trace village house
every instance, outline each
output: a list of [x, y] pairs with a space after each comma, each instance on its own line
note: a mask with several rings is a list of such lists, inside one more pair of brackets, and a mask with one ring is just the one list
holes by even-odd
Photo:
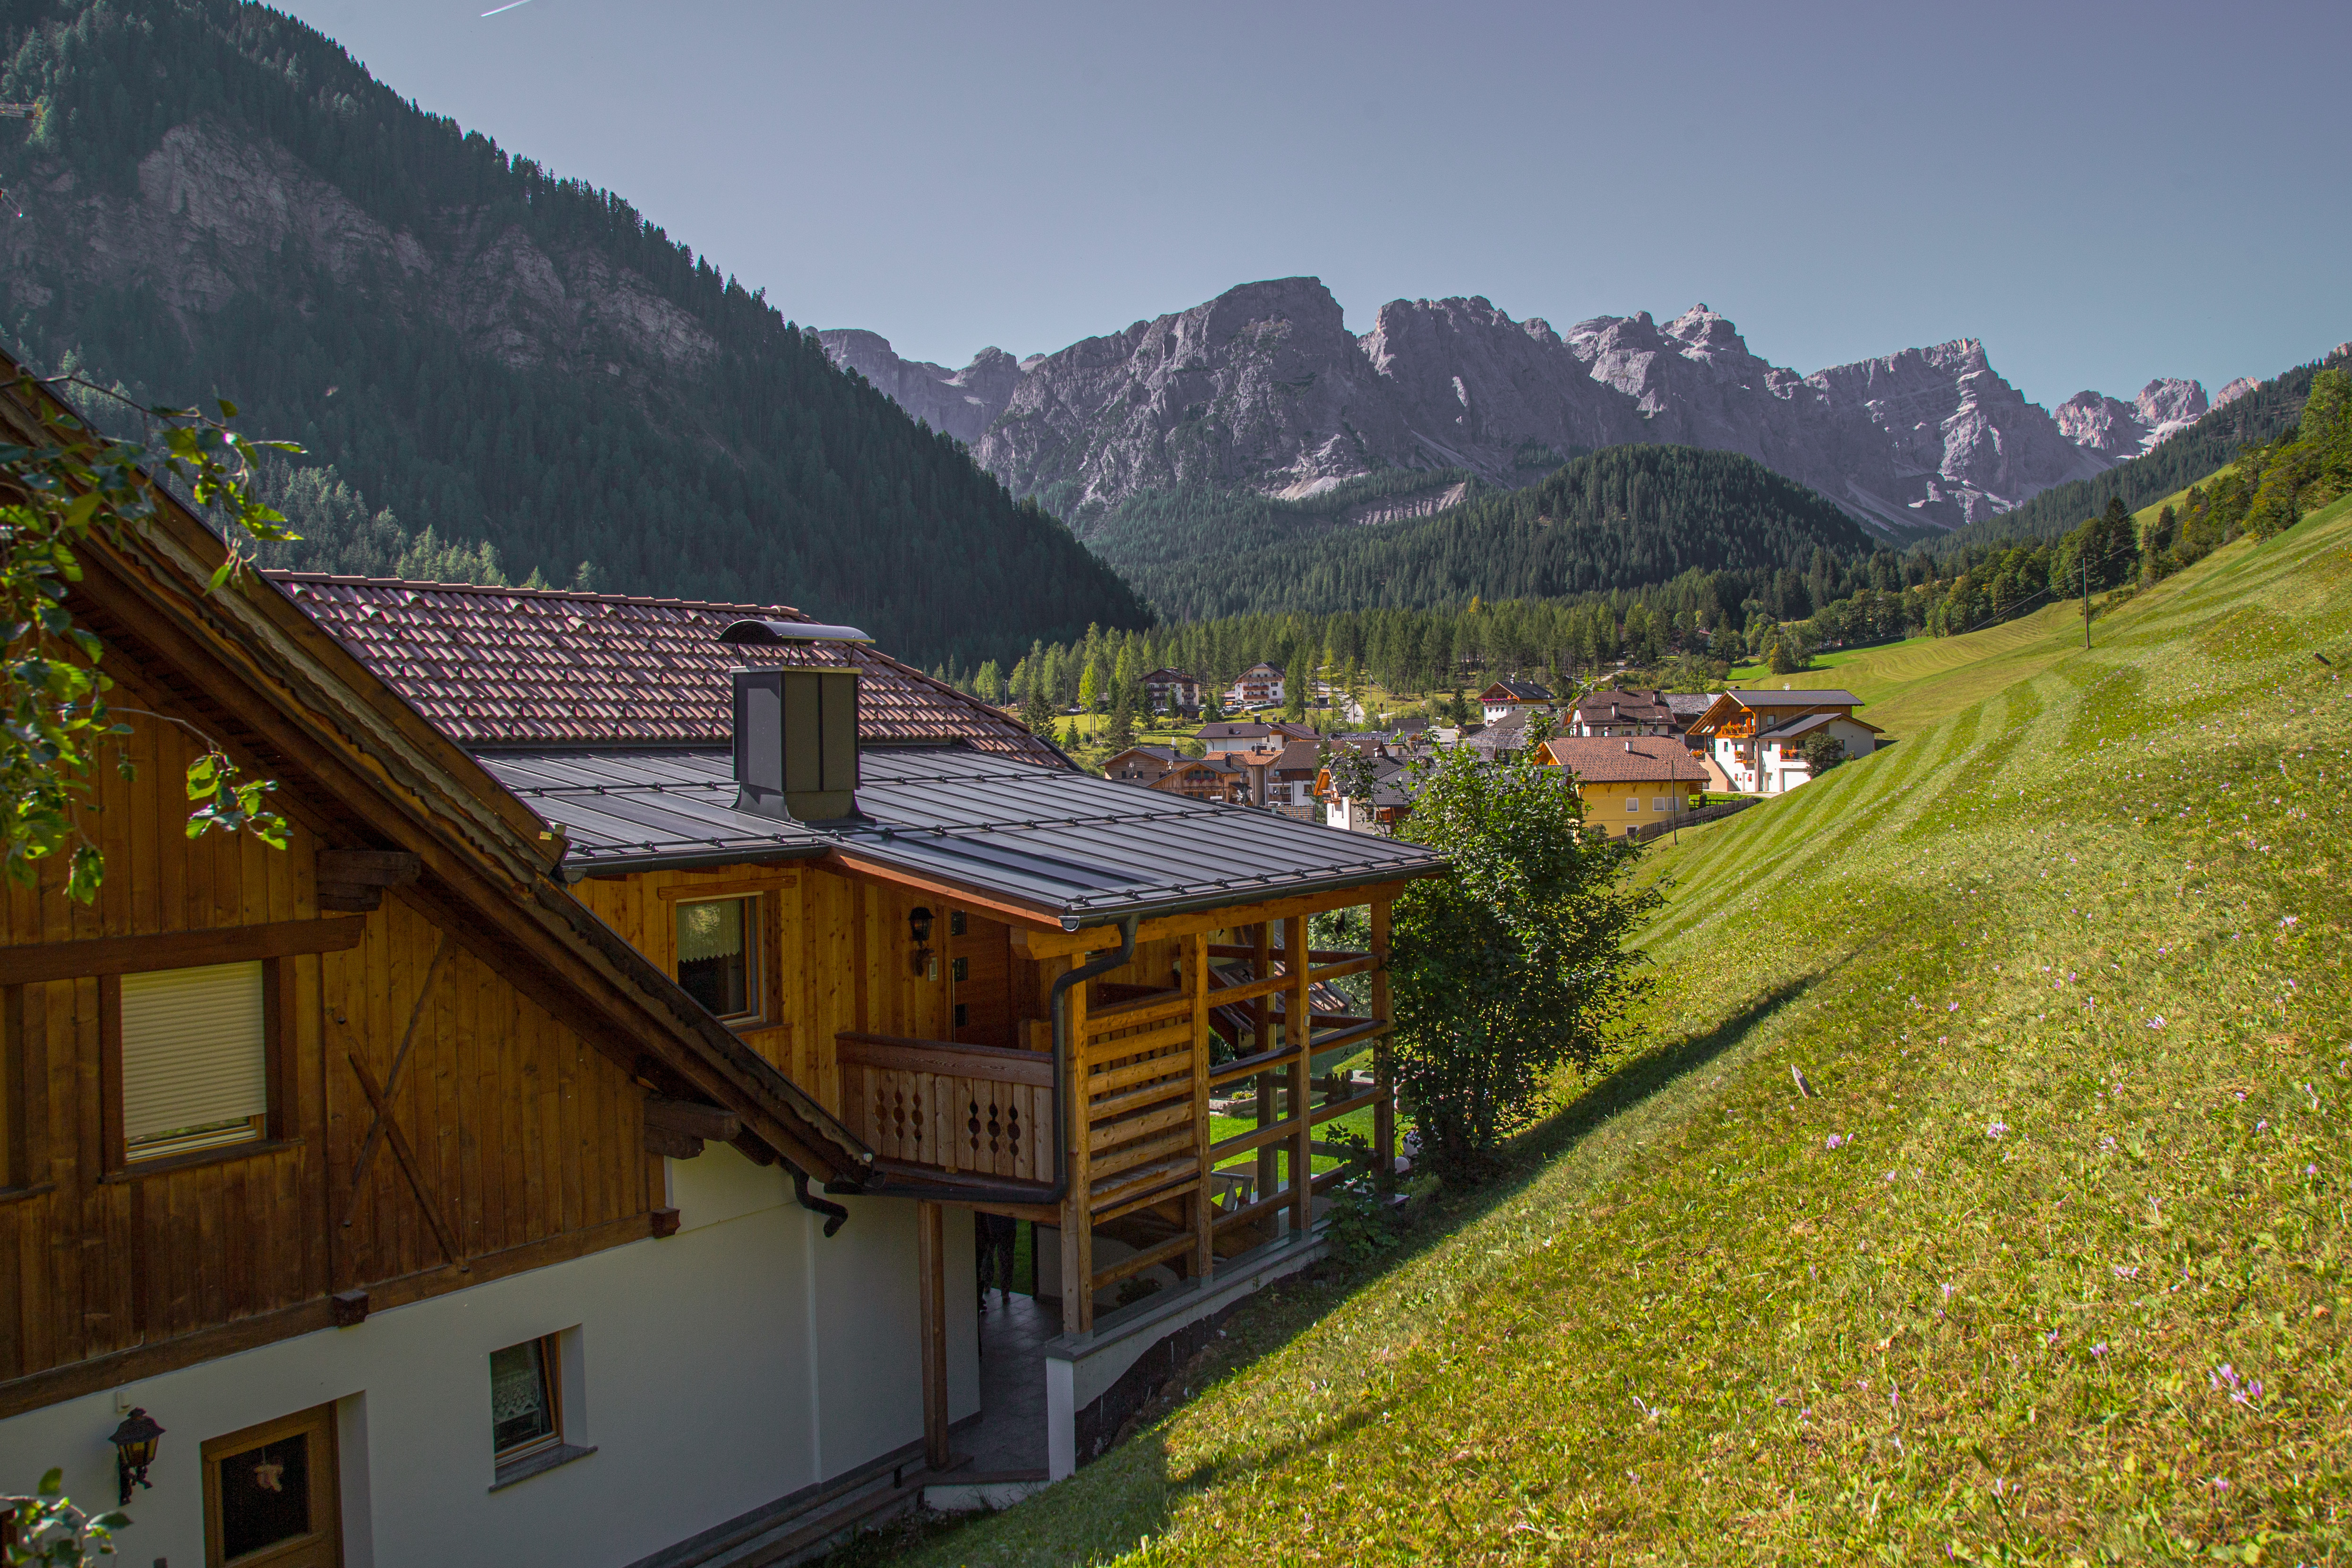
[[1514, 710], [1499, 719], [1470, 729], [1457, 742], [1488, 762], [1504, 763], [1515, 760], [1524, 754], [1528, 747], [1527, 733], [1530, 715]]
[[1693, 809], [1691, 797], [1705, 790], [1709, 775], [1677, 738], [1653, 737], [1614, 739], [1592, 737], [1557, 737], [1538, 747], [1538, 761], [1570, 771], [1585, 809], [1585, 823], [1612, 836], [1662, 831], [1685, 820]]
[[[137, 1409], [162, 1430], [121, 1544], [132, 1559], [319, 1564], [472, 1562], [686, 1564], [788, 1557], [859, 1518], [951, 1485], [1036, 1484], [1097, 1449], [1154, 1380], [1151, 1348], [1320, 1251], [1317, 1125], [1370, 1106], [1388, 1159], [1386, 908], [1400, 887], [1443, 862], [1263, 812], [1150, 796], [1075, 771], [1015, 723], [796, 611], [589, 594], [247, 573], [207, 593], [220, 540], [171, 507], [146, 532], [89, 545], [68, 606], [101, 639], [132, 733], [137, 778], [94, 777], [110, 873], [95, 906], [67, 902], [52, 875], [0, 901], [0, 1462], [26, 1477], [61, 1464], [76, 1497], [111, 1500], [115, 1433]], [[290, 842], [183, 836], [183, 772], [203, 735], [278, 789]], [[979, 1313], [974, 1213], [1033, 1228], [1041, 1295]], [[1307, 953], [1311, 914], [1369, 904], [1370, 953]], [[1256, 1124], [1213, 1141], [1208, 1096], [1254, 1082]], [[1251, 1027], [1241, 1059], [1213, 1067], [1211, 1019], [1241, 1008]], [[1332, 977], [1374, 975], [1363, 1017], [1317, 1008]], [[1051, 1321], [982, 1354], [1020, 1307]], [[6, 440], [38, 439], [12, 400]], [[1130, 1279], [1164, 1288], [1123, 1306]]]
[[1479, 694], [1484, 723], [1491, 725], [1514, 716], [1523, 718], [1535, 711], [1550, 708], [1554, 695], [1548, 687], [1533, 683], [1497, 680]]
[[1354, 832], [1392, 834], [1412, 811], [1410, 764], [1383, 753], [1373, 758], [1372, 789], [1368, 796], [1350, 797], [1341, 793], [1328, 768], [1319, 770], [1315, 786], [1315, 797], [1323, 806], [1328, 825]]
[[1225, 754], [1200, 758], [1181, 758], [1160, 777], [1149, 781], [1147, 787], [1202, 802], [1244, 804], [1250, 800], [1250, 776], [1247, 768]]
[[1104, 765], [1105, 777], [1122, 782], [1150, 787], [1188, 758], [1172, 747], [1155, 746], [1136, 746], [1108, 758]]
[[1150, 672], [1142, 677], [1140, 683], [1146, 696], [1147, 706], [1151, 711], [1189, 716], [1198, 712], [1201, 706], [1201, 683], [1197, 678], [1182, 671], [1163, 667]]
[[1661, 736], [1677, 733], [1685, 727], [1676, 724], [1672, 706], [1664, 693], [1603, 687], [1585, 695], [1575, 704], [1562, 732], [1569, 736], [1611, 738], [1635, 736]]
[[1205, 755], [1213, 756], [1276, 748], [1294, 740], [1316, 741], [1318, 733], [1308, 724], [1282, 721], [1216, 721], [1202, 727], [1192, 737], [1202, 744]]
[[1824, 731], [1837, 737], [1848, 759], [1870, 755], [1877, 747], [1880, 729], [1853, 716], [1860, 699], [1842, 689], [1791, 690], [1785, 686], [1779, 691], [1729, 690], [1718, 695], [1701, 717], [1690, 726], [1685, 738], [1693, 748], [1705, 748], [1738, 790], [1758, 794], [1780, 794], [1808, 782], [1813, 775], [1800, 752], [1809, 737]]
[[1270, 664], [1261, 662], [1244, 671], [1228, 691], [1226, 701], [1228, 706], [1241, 708], [1259, 708], [1282, 704], [1286, 698], [1285, 672]]

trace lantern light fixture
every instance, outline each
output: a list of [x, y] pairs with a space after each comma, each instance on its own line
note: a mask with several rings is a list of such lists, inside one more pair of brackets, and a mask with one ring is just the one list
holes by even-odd
[[147, 1472], [156, 1455], [160, 1438], [166, 1431], [142, 1408], [133, 1406], [108, 1439], [117, 1449], [120, 1505], [129, 1506], [134, 1486], [152, 1489]]
[[933, 911], [927, 905], [917, 905], [910, 910], [908, 917], [910, 935], [914, 946], [911, 957], [911, 971], [916, 977], [934, 980], [937, 977], [936, 958], [929, 945], [934, 921]]

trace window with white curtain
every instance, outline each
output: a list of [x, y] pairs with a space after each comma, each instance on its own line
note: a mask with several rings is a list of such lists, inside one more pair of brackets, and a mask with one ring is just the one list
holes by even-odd
[[136, 1162], [199, 1151], [264, 1137], [268, 1109], [268, 966], [261, 960], [123, 975], [120, 990], [121, 1111], [125, 1158]]
[[755, 896], [680, 903], [677, 912], [677, 977], [685, 989], [721, 1019], [756, 1019], [761, 1009], [759, 966], [760, 900]]

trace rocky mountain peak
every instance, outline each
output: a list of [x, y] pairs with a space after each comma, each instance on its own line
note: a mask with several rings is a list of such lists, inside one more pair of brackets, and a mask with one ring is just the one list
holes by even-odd
[[1204, 485], [1296, 497], [1379, 469], [1464, 467], [1499, 486], [1528, 484], [1576, 449], [1656, 441], [1740, 452], [1827, 494], [1856, 516], [1883, 525], [1953, 527], [2002, 510], [2053, 485], [2091, 475], [2168, 435], [2204, 396], [2194, 382], [2152, 381], [2134, 403], [2084, 393], [2052, 417], [1991, 368], [1981, 339], [1963, 338], [1801, 375], [1757, 357], [1729, 319], [1701, 301], [1661, 326], [1649, 311], [1582, 319], [1562, 333], [1539, 317], [1517, 321], [1483, 295], [1388, 301], [1360, 338], [1345, 331], [1343, 308], [1319, 279], [1307, 276], [1244, 284], [1202, 304], [1013, 364], [992, 350], [958, 372], [900, 361], [872, 333], [825, 332], [827, 349], [937, 425], [972, 442], [975, 455], [1019, 493], [1044, 492], [1079, 522], [1138, 492]]

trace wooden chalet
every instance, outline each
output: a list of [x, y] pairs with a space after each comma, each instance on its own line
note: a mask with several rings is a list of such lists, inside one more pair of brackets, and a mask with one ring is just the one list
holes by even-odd
[[[1088, 1424], [1090, 1347], [1116, 1340], [1122, 1353], [1274, 1260], [1307, 1257], [1318, 1196], [1348, 1171], [1312, 1174], [1318, 1125], [1361, 1109], [1376, 1114], [1376, 1167], [1392, 1159], [1383, 957], [1389, 902], [1407, 880], [1443, 869], [1432, 852], [1175, 793], [1173, 769], [1150, 791], [1079, 772], [998, 714], [793, 610], [289, 576], [284, 588], [523, 804], [560, 843], [570, 891], [641, 956], [694, 993], [730, 1033], [873, 1153], [869, 1168], [827, 1186], [835, 1197], [906, 1200], [933, 1257], [949, 1207], [1034, 1223], [1043, 1274], [1057, 1284], [1070, 1393], [1054, 1411], [1048, 1469], [1066, 1474]], [[970, 1266], [955, 1257], [923, 1276], [924, 1346], [932, 1348], [969, 1295]], [[1307, 953], [1310, 915], [1369, 904], [1370, 951]], [[952, 1462], [948, 1426], [960, 1416], [942, 1352], [925, 1371], [926, 1438], [935, 1468]], [[1361, 1014], [1318, 1009], [1310, 988], [1356, 974], [1373, 976]], [[1213, 1140], [1209, 1101], [1252, 1089], [1253, 1129]], [[1246, 1048], [1227, 1061], [1211, 1019], [1237, 1007], [1252, 1020]], [[1120, 1287], [1149, 1274], [1166, 1289], [1122, 1311]]]
[[1196, 714], [1201, 706], [1201, 681], [1187, 672], [1163, 666], [1147, 674], [1140, 680], [1148, 707], [1153, 711], [1181, 715]]
[[[130, 1561], [312, 1564], [471, 1561], [622, 1563], [671, 1543], [677, 1521], [714, 1521], [902, 1445], [923, 1407], [918, 1376], [817, 1365], [803, 1351], [865, 1295], [854, 1280], [810, 1278], [803, 1248], [740, 1258], [718, 1244], [720, 1195], [666, 1157], [716, 1140], [737, 1164], [856, 1190], [877, 1180], [869, 1145], [572, 892], [562, 838], [271, 583], [249, 573], [207, 592], [223, 546], [194, 517], [168, 504], [150, 528], [83, 547], [68, 607], [101, 642], [132, 779], [103, 759], [82, 822], [108, 860], [95, 904], [69, 901], [53, 862], [36, 886], [0, 893], [0, 1466], [25, 1479], [61, 1466], [77, 1500], [110, 1508], [119, 1480], [111, 1437], [136, 1407], [163, 1429], [117, 1542]], [[189, 840], [184, 770], [210, 740], [277, 788], [289, 847], [217, 834]], [[41, 444], [40, 408], [0, 392], [0, 440]], [[868, 1205], [869, 1231], [891, 1258], [915, 1229]], [[820, 1218], [778, 1197], [793, 1245]], [[643, 1507], [640, 1479], [663, 1474], [664, 1508]]]
[[1785, 687], [1778, 691], [1730, 689], [1717, 695], [1703, 714], [1688, 727], [1685, 738], [1691, 749], [1709, 754], [1737, 789], [1756, 794], [1778, 794], [1809, 782], [1812, 772], [1800, 753], [1809, 737], [1822, 730], [1836, 737], [1848, 759], [1869, 755], [1878, 747], [1881, 729], [1853, 716], [1861, 699], [1843, 689], [1792, 690]]
[[1554, 698], [1550, 689], [1538, 683], [1496, 680], [1479, 694], [1483, 721], [1489, 726], [1514, 716], [1523, 719], [1534, 712], [1549, 709]]

